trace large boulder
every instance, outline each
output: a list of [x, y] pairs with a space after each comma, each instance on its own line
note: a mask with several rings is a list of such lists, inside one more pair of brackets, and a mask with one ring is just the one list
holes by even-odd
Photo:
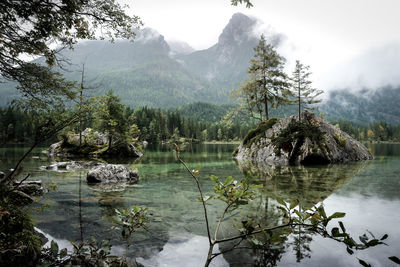
[[257, 129], [250, 132], [245, 138], [242, 143], [234, 153], [234, 157], [239, 160], [244, 160], [257, 161], [275, 164], [318, 164], [339, 163], [364, 160], [370, 160], [374, 158], [365, 146], [325, 120], [307, 111], [301, 112], [301, 124], [297, 115], [286, 118], [278, 119], [272, 119], [259, 125]]
[[127, 144], [121, 143], [123, 144], [116, 144], [112, 147], [104, 152], [103, 155], [110, 156], [115, 156], [134, 157], [141, 157], [144, 155], [138, 150], [140, 149], [136, 148], [133, 144]]
[[100, 183], [125, 182], [129, 182], [133, 183], [138, 181], [139, 177], [138, 171], [134, 171], [123, 165], [115, 164], [106, 164], [99, 166], [92, 169], [87, 173], [87, 183]]

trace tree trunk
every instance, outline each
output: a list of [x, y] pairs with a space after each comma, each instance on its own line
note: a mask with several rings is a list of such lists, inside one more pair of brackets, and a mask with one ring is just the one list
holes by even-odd
[[300, 84], [299, 82], [298, 93], [298, 101], [299, 103], [298, 108], [299, 122], [301, 121], [301, 116], [300, 118], [301, 110], [301, 103], [300, 88]]
[[108, 150], [110, 150], [112, 145], [112, 136], [110, 133], [109, 138]]
[[268, 107], [268, 101], [266, 95], [264, 98], [265, 112], [265, 120], [267, 121], [269, 120]]

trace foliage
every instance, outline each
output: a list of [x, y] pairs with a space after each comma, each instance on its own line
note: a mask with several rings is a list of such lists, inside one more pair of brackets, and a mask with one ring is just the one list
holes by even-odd
[[143, 229], [148, 230], [146, 224], [148, 221], [147, 216], [147, 212], [148, 208], [134, 206], [130, 209], [116, 210], [115, 209], [116, 215], [114, 222], [122, 228], [121, 234], [124, 239], [128, 240], [134, 232], [135, 232], [139, 229]]
[[[2, 185], [2, 195], [0, 203], [0, 250], [15, 249], [20, 249], [21, 256], [24, 256], [34, 261], [40, 253], [41, 247], [41, 242], [39, 236], [34, 230], [34, 226], [33, 221], [29, 213], [25, 208], [12, 204], [11, 200], [7, 198], [7, 192], [9, 192], [9, 188]], [[11, 261], [13, 259], [6, 259]], [[3, 264], [7, 264], [4, 261]]]
[[[228, 176], [224, 181], [213, 175], [209, 178], [215, 183], [213, 187], [214, 195], [208, 196], [204, 196], [198, 177], [201, 166], [191, 170], [179, 155], [179, 146], [175, 145], [176, 153], [179, 161], [185, 168], [196, 183], [200, 195], [199, 199], [203, 207], [206, 226], [209, 243], [209, 249], [205, 266], [209, 266], [212, 260], [219, 255], [237, 249], [246, 249], [240, 244], [245, 240], [256, 247], [268, 247], [272, 244], [281, 242], [294, 231], [295, 227], [300, 226], [310, 232], [315, 233], [346, 245], [346, 249], [349, 254], [353, 254], [355, 250], [362, 250], [379, 245], [383, 244], [388, 235], [386, 234], [379, 239], [375, 238], [374, 234], [360, 236], [361, 243], [357, 243], [346, 230], [343, 222], [339, 221], [339, 227], [334, 227], [329, 230], [328, 225], [332, 220], [343, 218], [346, 214], [342, 212], [336, 212], [328, 216], [322, 204], [309, 209], [305, 209], [299, 205], [299, 200], [295, 200], [291, 203], [287, 203], [280, 199], [276, 199], [279, 205], [277, 208], [282, 212], [283, 220], [280, 224], [273, 226], [267, 226], [257, 223], [250, 219], [242, 222], [242, 227], [239, 228], [239, 234], [235, 236], [220, 238], [218, 235], [220, 227], [227, 213], [230, 213], [242, 206], [246, 205], [254, 198], [255, 194], [254, 189], [261, 186], [250, 185], [249, 180], [236, 181], [232, 176]], [[225, 207], [217, 222], [214, 232], [211, 232], [206, 203], [212, 199], [216, 199], [225, 203]], [[231, 247], [220, 252], [214, 253], [213, 249], [215, 245], [223, 242], [234, 242]], [[361, 264], [366, 263], [362, 260], [357, 258]], [[391, 260], [395, 261], [394, 256]], [[285, 230], [279, 232], [276, 230]]]
[[[1, 23], [0, 32], [2, 39], [0, 58], [0, 75], [6, 79], [19, 82], [18, 88], [25, 99], [39, 107], [43, 107], [49, 104], [62, 104], [63, 95], [70, 99], [73, 95], [71, 91], [73, 84], [67, 81], [50, 67], [56, 65], [62, 66], [63, 59], [59, 57], [58, 52], [64, 48], [71, 48], [80, 39], [95, 39], [101, 33], [101, 38], [123, 38], [132, 39], [135, 35], [133, 29], [138, 27], [141, 23], [137, 16], [128, 16], [120, 5], [113, 0], [100, 1], [96, 0], [82, 1], [26, 1], [22, 2], [6, 0], [0, 4]], [[43, 56], [47, 65], [41, 65], [23, 60], [28, 56], [32, 58]], [[58, 44], [55, 49], [53, 44]]]
[[73, 247], [73, 252], [69, 252], [66, 248], [60, 250], [58, 244], [53, 239], [49, 248], [44, 248], [42, 251], [40, 262], [42, 266], [111, 266], [120, 267], [131, 266], [127, 263], [126, 259], [111, 255], [111, 245], [109, 240], [96, 241], [93, 237], [90, 241], [74, 242], [70, 241]]
[[246, 7], [249, 8], [253, 6], [253, 5], [250, 0], [231, 0], [231, 4], [235, 6], [237, 6], [239, 4], [246, 4]]
[[108, 145], [110, 149], [113, 144], [113, 139], [120, 142], [124, 142], [126, 139], [126, 135], [129, 131], [129, 126], [124, 116], [124, 106], [120, 102], [120, 98], [114, 95], [113, 91], [111, 89], [106, 95], [100, 98], [100, 104], [98, 108], [99, 125], [99, 129], [103, 132], [107, 134], [109, 141]]
[[291, 121], [287, 127], [282, 130], [280, 134], [272, 139], [272, 143], [278, 151], [283, 150], [287, 152], [291, 152], [293, 148], [293, 142], [299, 142], [302, 144], [306, 138], [316, 141], [319, 144], [325, 134], [320, 130], [318, 126], [312, 125], [311, 123], [298, 121]]
[[309, 108], [313, 104], [319, 103], [323, 100], [319, 99], [314, 99], [324, 92], [311, 87], [312, 82], [309, 79], [311, 72], [309, 72], [309, 66], [301, 64], [299, 60], [297, 60], [296, 65], [291, 78], [292, 95], [296, 97], [296, 101], [298, 106], [298, 110], [299, 122], [301, 119], [300, 115], [301, 111], [301, 107], [305, 108]]
[[269, 118], [269, 108], [271, 107], [275, 108], [290, 103], [289, 98], [287, 98], [291, 95], [287, 75], [283, 72], [284, 62], [284, 58], [279, 55], [275, 50], [272, 45], [266, 43], [264, 35], [262, 35], [257, 46], [254, 49], [255, 54], [250, 61], [250, 66], [248, 70], [249, 78], [235, 93], [235, 96], [240, 100], [242, 109], [246, 110], [249, 116], [263, 120], [263, 116], [267, 121]]
[[[51, 246], [48, 248], [44, 248], [41, 255], [41, 263], [45, 265], [56, 266], [62, 265], [85, 266], [116, 266], [120, 267], [131, 266], [137, 266], [135, 261], [133, 265], [129, 263], [126, 257], [119, 257], [111, 255], [111, 245], [109, 240], [98, 241], [93, 238], [89, 241], [84, 241], [78, 242], [70, 241], [73, 246], [73, 252], [68, 252], [67, 249], [63, 249], [59, 250], [58, 244], [53, 240], [51, 242]], [[146, 223], [148, 222], [147, 215], [147, 208], [133, 206], [131, 209], [115, 210], [116, 214], [114, 221], [117, 226], [112, 229], [122, 229], [121, 232], [123, 238], [128, 241], [126, 251], [128, 249], [131, 243], [131, 237], [133, 233], [140, 229], [144, 229], [147, 230]]]

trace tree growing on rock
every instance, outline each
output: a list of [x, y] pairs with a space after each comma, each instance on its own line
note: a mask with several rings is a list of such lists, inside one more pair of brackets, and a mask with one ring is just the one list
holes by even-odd
[[269, 109], [278, 107], [290, 103], [289, 97], [291, 93], [289, 89], [290, 84], [289, 84], [287, 75], [283, 71], [285, 59], [277, 53], [273, 46], [267, 43], [264, 35], [262, 35], [258, 44], [254, 49], [255, 54], [251, 60], [248, 72], [250, 79], [246, 81], [236, 93], [236, 97], [240, 99], [242, 103], [242, 107], [247, 111], [250, 116], [255, 117], [261, 120], [269, 120]]
[[110, 149], [113, 143], [113, 139], [117, 139], [120, 141], [125, 139], [125, 135], [129, 130], [129, 125], [126, 120], [124, 114], [124, 106], [120, 102], [120, 98], [114, 95], [114, 92], [111, 90], [106, 93], [106, 95], [100, 98], [100, 103], [98, 111], [99, 125], [99, 129], [107, 134], [108, 138], [108, 149]]
[[304, 65], [297, 59], [296, 65], [291, 78], [292, 83], [291, 88], [292, 86], [292, 94], [296, 96], [296, 101], [295, 101], [298, 106], [298, 111], [299, 121], [301, 120], [300, 115], [302, 107], [306, 109], [310, 105], [318, 103], [322, 101], [321, 99], [315, 99], [323, 93], [323, 91], [312, 87], [312, 82], [309, 78], [311, 74], [309, 70], [309, 66]]

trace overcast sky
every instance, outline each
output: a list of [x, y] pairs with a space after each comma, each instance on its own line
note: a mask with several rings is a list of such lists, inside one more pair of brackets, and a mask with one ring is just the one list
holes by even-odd
[[[146, 27], [154, 28], [162, 34], [168, 40], [183, 40], [196, 49], [205, 49], [216, 43], [219, 35], [234, 13], [239, 12], [256, 17], [265, 23], [265, 27], [270, 26], [277, 32], [285, 34], [288, 38], [288, 42], [281, 52], [290, 59], [299, 58], [311, 66], [318, 85], [327, 86], [326, 73], [343, 69], [343, 66], [354, 58], [358, 58], [372, 50], [376, 56], [380, 47], [399, 47], [400, 41], [400, 0], [253, 0], [254, 7], [248, 9], [243, 6], [232, 7], [229, 0], [120, 0], [119, 2], [130, 4], [130, 12], [141, 17]], [[400, 50], [396, 48], [390, 56], [400, 60]], [[364, 80], [360, 77], [347, 78], [351, 80]], [[391, 64], [396, 64], [400, 67], [397, 60], [392, 60]], [[377, 70], [373, 69], [368, 72], [373, 73]], [[394, 77], [400, 82], [400, 77]], [[365, 60], [359, 60], [365, 64]]]

